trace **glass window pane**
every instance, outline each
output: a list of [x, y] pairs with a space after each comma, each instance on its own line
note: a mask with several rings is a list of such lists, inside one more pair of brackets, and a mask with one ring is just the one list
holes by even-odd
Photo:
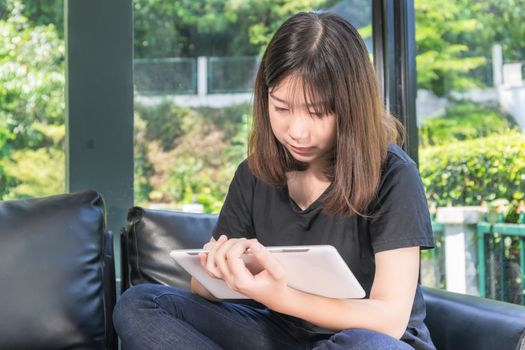
[[260, 55], [277, 27], [293, 13], [318, 9], [330, 10], [343, 15], [361, 31], [371, 51], [371, 6], [369, 0], [338, 1], [330, 0], [289, 1], [281, 2], [250, 0], [237, 1], [225, 0], [190, 1], [134, 0], [134, 14], [135, 56], [134, 61], [135, 105], [135, 203], [140, 206], [216, 213], [220, 210], [230, 181], [237, 166], [246, 156], [248, 131], [250, 124], [252, 86]]
[[63, 1], [31, 1], [12, 0], [0, 2], [0, 169], [0, 199], [4, 200], [48, 195], [65, 192], [64, 147], [65, 130], [64, 121], [64, 90], [65, 72], [63, 18]]
[[[509, 7], [500, 1], [486, 0], [473, 2], [448, 0], [437, 2], [430, 0], [415, 0], [418, 84], [417, 110], [419, 123], [420, 169], [430, 205], [435, 214], [434, 229], [437, 241], [436, 252], [424, 253], [422, 263], [422, 282], [426, 285], [518, 303], [524, 304], [524, 256], [525, 174], [525, 87], [523, 71], [525, 60], [525, 49], [523, 42], [525, 7]], [[464, 216], [461, 226], [454, 222], [454, 217]]]

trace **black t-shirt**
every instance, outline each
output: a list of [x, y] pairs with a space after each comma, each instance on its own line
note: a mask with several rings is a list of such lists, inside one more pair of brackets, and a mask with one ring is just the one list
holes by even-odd
[[[367, 211], [372, 217], [365, 218], [355, 215], [349, 218], [338, 215], [326, 214], [322, 212], [322, 203], [319, 199], [303, 210], [291, 199], [286, 186], [276, 187], [263, 182], [256, 178], [250, 170], [246, 160], [240, 164], [230, 185], [228, 193], [213, 234], [216, 239], [223, 234], [231, 238], [257, 238], [264, 246], [291, 245], [306, 245], [329, 244], [337, 249], [365, 290], [368, 298], [371, 288], [375, 271], [374, 253], [399, 248], [417, 246], [425, 249], [434, 247], [430, 218], [422, 184], [415, 164], [401, 148], [390, 144], [383, 168], [377, 197], [370, 205]], [[406, 336], [411, 338], [411, 334], [424, 332], [425, 303], [418, 285]], [[422, 346], [409, 342], [418, 349], [432, 349], [421, 344], [421, 337], [412, 340]]]

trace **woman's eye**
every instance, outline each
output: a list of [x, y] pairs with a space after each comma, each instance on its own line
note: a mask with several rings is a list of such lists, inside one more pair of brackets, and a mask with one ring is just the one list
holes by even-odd
[[309, 112], [311, 116], [318, 117], [316, 118], [321, 118], [325, 116], [325, 114], [321, 112]]
[[289, 109], [286, 108], [274, 106], [274, 110], [277, 112], [285, 112]]

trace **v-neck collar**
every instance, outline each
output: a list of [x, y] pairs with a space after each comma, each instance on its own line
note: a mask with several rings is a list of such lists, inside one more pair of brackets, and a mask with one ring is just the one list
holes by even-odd
[[298, 214], [303, 214], [301, 215], [307, 214], [319, 208], [322, 203], [322, 200], [331, 188], [333, 184], [333, 181], [310, 205], [303, 210], [292, 198], [289, 193], [288, 187], [287, 184], [284, 188], [286, 194], [288, 198], [290, 204], [294, 212]]

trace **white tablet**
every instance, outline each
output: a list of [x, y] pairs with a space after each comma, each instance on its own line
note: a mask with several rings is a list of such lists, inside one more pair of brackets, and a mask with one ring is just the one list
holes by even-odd
[[[286, 246], [266, 247], [277, 259], [282, 265], [286, 273], [287, 281], [289, 286], [298, 290], [309, 293], [337, 299], [360, 298], [365, 297], [365, 292], [360, 284], [335, 248], [329, 245], [315, 245], [313, 246]], [[198, 253], [207, 251], [202, 249], [171, 250], [170, 256], [185, 269], [188, 273], [194, 277], [209, 291], [216, 297], [222, 299], [245, 299], [249, 297], [230, 289], [223, 280], [211, 277], [200, 264]], [[243, 258], [248, 268], [252, 271], [257, 268], [252, 255], [247, 252]]]

